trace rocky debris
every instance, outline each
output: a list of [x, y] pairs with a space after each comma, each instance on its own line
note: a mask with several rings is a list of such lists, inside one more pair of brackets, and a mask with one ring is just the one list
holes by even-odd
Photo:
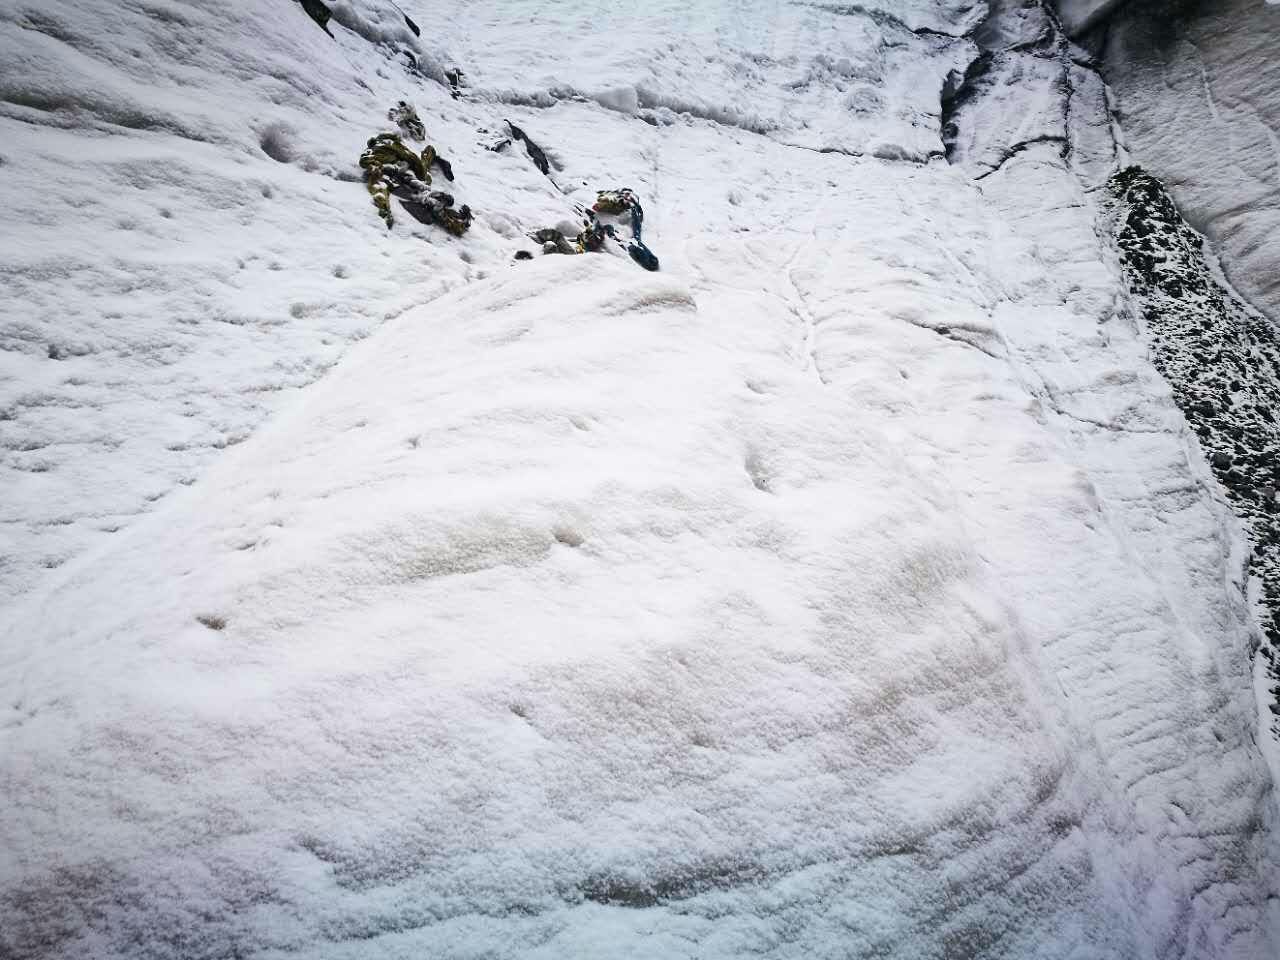
[[1116, 203], [1116, 235], [1129, 287], [1137, 299], [1152, 342], [1154, 364], [1169, 383], [1178, 404], [1196, 434], [1227, 497], [1253, 542], [1250, 571], [1261, 582], [1261, 625], [1267, 640], [1259, 652], [1269, 661], [1273, 695], [1272, 712], [1280, 717], [1280, 510], [1275, 494], [1280, 482], [1280, 431], [1274, 407], [1280, 402], [1280, 337], [1274, 327], [1221, 282], [1206, 257], [1204, 238], [1186, 223], [1162, 183], [1139, 167], [1128, 167], [1112, 177], [1107, 186]]

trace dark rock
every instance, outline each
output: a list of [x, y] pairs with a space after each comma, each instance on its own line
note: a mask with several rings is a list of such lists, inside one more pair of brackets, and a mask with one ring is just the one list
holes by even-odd
[[[1115, 175], [1107, 185], [1116, 202], [1115, 235], [1127, 283], [1150, 334], [1153, 364], [1170, 385], [1176, 402], [1190, 420], [1229, 501], [1252, 543], [1248, 569], [1261, 585], [1261, 627], [1267, 641], [1261, 648], [1271, 679], [1280, 680], [1280, 551], [1280, 504], [1275, 497], [1280, 483], [1280, 425], [1272, 409], [1280, 395], [1280, 334], [1219, 282], [1203, 255], [1203, 238], [1184, 221], [1161, 183], [1139, 168], [1130, 167]], [[1269, 706], [1280, 717], [1280, 704]]]
[[330, 8], [321, 0], [299, 0], [304, 9], [313, 20], [332, 38], [333, 36], [328, 27], [328, 23], [332, 16]]
[[539, 170], [545, 175], [549, 175], [550, 165], [545, 153], [542, 149], [527, 136], [523, 130], [509, 121], [506, 121], [513, 138], [523, 141], [525, 145], [527, 153]]

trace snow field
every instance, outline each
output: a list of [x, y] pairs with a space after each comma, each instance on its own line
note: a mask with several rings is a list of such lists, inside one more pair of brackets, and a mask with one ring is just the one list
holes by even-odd
[[[386, 320], [506, 261], [521, 238], [504, 211], [515, 206], [531, 220], [563, 215], [563, 204], [528, 163], [484, 151], [471, 118], [436, 84], [412, 78], [402, 58], [340, 28], [332, 41], [294, 4], [177, 4], [140, 3], [17, 4], [0, 12], [0, 149], [6, 242], [0, 256], [7, 294], [0, 305], [0, 441], [5, 453], [0, 595], [12, 600], [91, 544], [102, 541], [182, 484], [190, 484], [219, 451], [244, 440], [286, 393], [315, 380], [352, 344]], [[486, 225], [459, 243], [404, 216], [391, 236], [374, 215], [355, 162], [368, 137], [387, 126], [387, 107], [407, 94], [430, 119], [429, 134], [455, 167], [458, 203], [473, 201]], [[436, 56], [415, 46], [423, 67]]]
[[[1002, 613], [981, 595], [974, 558], [935, 504], [902, 490], [830, 513], [850, 471], [882, 486], [886, 465], [915, 478], [893, 449], [834, 414], [802, 427], [774, 407], [825, 390], [794, 365], [785, 344], [752, 358], [775, 386], [750, 388], [718, 345], [727, 313], [695, 311], [690, 293], [605, 258], [531, 264], [523, 275], [460, 295], [455, 323], [433, 326], [429, 339], [451, 347], [433, 369], [422, 328], [406, 316], [325, 381], [328, 402], [297, 407], [217, 467], [204, 494], [189, 491], [196, 529], [155, 518], [126, 536], [142, 548], [120, 570], [128, 585], [94, 575], [91, 586], [117, 614], [74, 638], [85, 686], [28, 673], [31, 688], [61, 687], [67, 703], [91, 701], [116, 763], [109, 785], [130, 795], [121, 827], [151, 867], [210, 815], [209, 781], [153, 768], [152, 755], [221, 755], [216, 801], [262, 841], [280, 837], [281, 878], [254, 847], [237, 854], [211, 836], [229, 876], [160, 875], [199, 903], [241, 872], [269, 871], [267, 901], [319, 896], [320, 929], [279, 929], [270, 917], [240, 921], [266, 947], [361, 938], [422, 927], [414, 943], [450, 954], [539, 940], [551, 929], [561, 950], [638, 933], [621, 903], [666, 895], [695, 902], [672, 912], [671, 927], [729, 954], [778, 939], [743, 907], [778, 883], [781, 912], [804, 916], [822, 894], [911, 876], [915, 857], [939, 858], [967, 877], [958, 826], [973, 808], [1034, 807], [1062, 776], [1052, 760], [1009, 782], [1004, 771], [1037, 725], [1020, 686], [1003, 675]], [[865, 927], [874, 942], [940, 920], [953, 937], [977, 936], [989, 919], [980, 884], [969, 909], [944, 918], [866, 912], [821, 923], [804, 941], [815, 948], [836, 929]], [[132, 749], [111, 736], [117, 709], [136, 719], [142, 695], [159, 724]], [[478, 402], [459, 356], [471, 355], [508, 386], [499, 398]], [[55, 704], [27, 704], [50, 735], [78, 740], [77, 724]], [[535, 913], [513, 931], [476, 923], [474, 909]], [[333, 872], [316, 890], [281, 881], [320, 862]], [[103, 683], [103, 655], [134, 664], [120, 689]], [[445, 408], [455, 396], [460, 407], [428, 428], [406, 413]], [[123, 589], [149, 598], [141, 618], [118, 607]], [[986, 775], [954, 760], [984, 741]], [[513, 830], [532, 836], [510, 860], [499, 851]], [[101, 629], [131, 638], [128, 651], [93, 641]], [[333, 779], [322, 769], [352, 760], [362, 772]], [[234, 502], [212, 509], [206, 498], [225, 482]], [[153, 550], [161, 526], [182, 551]], [[491, 463], [461, 454], [478, 443], [493, 450]], [[1077, 871], [1086, 871], [1078, 840], [1066, 844]], [[232, 530], [211, 528], [213, 515], [241, 518]], [[145, 921], [126, 910], [116, 918], [127, 930]], [[220, 631], [195, 622], [199, 615], [226, 619]], [[160, 560], [184, 555], [190, 576]], [[600, 325], [610, 315], [629, 319], [624, 329]], [[36, 828], [36, 845], [61, 844]], [[883, 779], [878, 766], [909, 767]], [[740, 920], [710, 923], [724, 909]]]
[[[894, 107], [899, 83], [936, 99], [950, 65], [934, 46], [974, 25], [973, 6], [919, 4], [858, 15], [763, 2], [671, 20], [676, 8], [470, 4], [456, 14], [471, 100], [415, 88], [413, 97], [480, 219], [460, 244], [404, 220], [387, 236], [359, 183], [338, 179], [407, 82], [388, 60], [356, 74], [364, 40], [328, 39], [288, 3], [261, 17], [243, 4], [229, 48], [294, 59], [284, 76], [312, 93], [250, 122], [231, 110], [213, 168], [245, 171], [208, 188], [199, 218], [216, 253], [181, 276], [147, 266], [168, 247], [141, 247], [122, 273], [173, 278], [137, 316], [139, 340], [170, 334], [164, 304], [207, 306], [286, 316], [287, 355], [344, 358], [319, 381], [242, 415], [253, 436], [183, 465], [192, 478], [106, 542], [85, 546], [6, 609], [1, 628], [0, 893], [4, 950], [26, 956], [315, 957], [1267, 957], [1275, 943], [1274, 796], [1256, 745], [1238, 531], [1148, 358], [1092, 202], [1053, 144], [1028, 145], [979, 182], [940, 159], [939, 114]], [[184, 378], [117, 370], [99, 351], [71, 361], [138, 391], [109, 424], [155, 456], [179, 397], [200, 402], [215, 427], [274, 369], [275, 347], [193, 334]], [[525, 230], [558, 222], [599, 185], [637, 188], [660, 275], [610, 255], [506, 263]], [[813, 151], [806, 110], [839, 124], [839, 144], [883, 155], [847, 118], [818, 106], [854, 64], [885, 57], [876, 136], [912, 154], [901, 163]], [[218, 197], [266, 170], [298, 206], [264, 205], [243, 229], [219, 219]], [[161, 466], [128, 472], [103, 453], [98, 485], [69, 484], [56, 504], [133, 497]], [[494, 155], [481, 144], [507, 115], [549, 151], [558, 193], [517, 148]], [[539, 50], [556, 54], [554, 75], [610, 96], [540, 100]], [[699, 100], [685, 118], [640, 103], [673, 63], [686, 71], [661, 89]], [[72, 144], [40, 128], [14, 156], [71, 164]], [[211, 274], [252, 228], [262, 232], [266, 264]], [[87, 234], [73, 267], [39, 296], [63, 296], [94, 263]], [[756, 96], [809, 70], [829, 72], [793, 100]], [[231, 103], [243, 88], [206, 66], [210, 103]], [[162, 146], [115, 127], [108, 143], [151, 157]], [[751, 109], [779, 123], [764, 136], [731, 121]], [[765, 43], [756, 84], [732, 81]], [[248, 185], [225, 217], [259, 210]], [[71, 244], [76, 220], [58, 216], [49, 228]], [[9, 429], [44, 429], [34, 413]]]

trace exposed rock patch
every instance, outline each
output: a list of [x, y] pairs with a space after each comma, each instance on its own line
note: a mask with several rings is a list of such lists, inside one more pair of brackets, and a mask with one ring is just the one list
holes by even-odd
[[[1280, 344], [1275, 328], [1221, 282], [1205, 256], [1204, 238], [1186, 223], [1160, 181], [1136, 166], [1117, 173], [1107, 184], [1117, 203], [1116, 234], [1129, 286], [1139, 302], [1152, 345], [1154, 364], [1171, 386], [1175, 399], [1197, 436], [1211, 466], [1252, 541], [1251, 572], [1261, 584], [1261, 621], [1267, 641], [1259, 652], [1271, 663], [1272, 695], [1280, 701], [1280, 668], [1275, 655], [1280, 643], [1280, 506], [1276, 499], [1280, 481]], [[1272, 702], [1271, 711], [1280, 717], [1280, 703]]]

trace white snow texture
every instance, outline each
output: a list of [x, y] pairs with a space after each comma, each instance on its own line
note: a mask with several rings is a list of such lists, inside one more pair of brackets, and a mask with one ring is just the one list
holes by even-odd
[[[988, 5], [964, 0], [874, 0], [859, 4], [402, 0], [420, 39], [388, 0], [344, 0], [325, 33], [292, 0], [11, 0], [0, 6], [0, 705], [0, 958], [949, 958], [1275, 958], [1280, 945], [1275, 793], [1260, 738], [1249, 653], [1256, 642], [1240, 529], [1150, 356], [1092, 191], [1112, 163], [1101, 81], [1069, 57], [1034, 63], [1003, 55], [986, 100], [960, 109], [957, 155], [943, 159], [941, 95], [979, 54], [974, 36]], [[477, 218], [462, 239], [399, 214], [391, 231], [377, 217], [355, 161], [399, 99], [413, 102]], [[512, 261], [528, 232], [573, 218], [573, 205], [617, 185], [639, 192], [659, 273], [613, 252]], [[510, 118], [549, 154], [546, 177], [518, 144], [494, 152]], [[454, 65], [466, 71], [457, 99], [441, 79]]]

